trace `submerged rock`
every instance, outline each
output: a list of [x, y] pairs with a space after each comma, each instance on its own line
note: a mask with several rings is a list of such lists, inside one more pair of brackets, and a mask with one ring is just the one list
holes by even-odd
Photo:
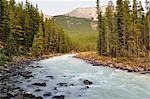
[[29, 92], [26, 93], [25, 92], [23, 96], [29, 98], [35, 98], [36, 96]]
[[43, 94], [44, 97], [48, 97], [52, 95], [51, 92], [45, 92], [47, 93]]
[[84, 80], [83, 83], [87, 85], [89, 85], [93, 84], [93, 82], [88, 80]]
[[36, 68], [42, 68], [43, 66], [36, 65], [33, 65], [29, 67]]
[[59, 83], [56, 85], [61, 86], [65, 87], [69, 85], [66, 83]]
[[46, 78], [49, 78], [54, 79], [54, 77], [52, 76], [46, 76]]
[[46, 83], [33, 83], [32, 85], [44, 87], [46, 86]]
[[65, 99], [65, 96], [63, 95], [59, 95], [61, 96], [53, 96], [52, 99]]
[[41, 89], [36, 89], [35, 92], [43, 91]]
[[22, 75], [25, 79], [29, 79], [30, 77], [34, 77], [33, 76], [31, 73], [33, 72], [23, 72], [22, 74], [21, 72], [21, 77]]
[[89, 89], [89, 86], [87, 86], [85, 87], [80, 89], [84, 90]]
[[19, 94], [14, 97], [12, 98], [15, 99], [42, 99], [44, 98], [40, 96], [36, 97], [35, 95], [29, 94]]
[[34, 98], [36, 99], [43, 99], [43, 97], [39, 96], [37, 97]]

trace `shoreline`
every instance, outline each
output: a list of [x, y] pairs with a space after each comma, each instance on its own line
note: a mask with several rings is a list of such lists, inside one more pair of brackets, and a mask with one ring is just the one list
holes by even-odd
[[113, 68], [122, 70], [124, 71], [137, 73], [144, 74], [150, 74], [150, 63], [149, 61], [144, 63], [144, 61], [141, 61], [142, 59], [140, 61], [136, 60], [138, 61], [134, 61], [129, 59], [121, 59], [123, 60], [119, 59], [110, 57], [102, 56], [98, 56], [96, 53], [92, 52], [83, 52], [78, 54], [74, 57], [77, 58], [81, 59], [87, 62], [88, 63], [92, 64], [94, 66], [101, 66]]
[[[10, 78], [22, 76], [25, 79], [29, 79], [29, 78], [34, 76], [31, 71], [26, 71], [26, 68], [30, 67], [33, 68], [40, 68], [40, 66], [36, 65], [34, 66], [30, 65], [31, 63], [35, 61], [39, 61], [45, 59], [46, 59], [53, 57], [62, 55], [60, 54], [51, 54], [49, 55], [45, 55], [38, 57], [32, 57], [28, 56], [30, 57], [25, 56], [21, 57], [16, 57], [16, 60], [15, 60], [11, 62], [6, 65], [6, 63], [4, 66], [0, 66], [0, 98], [5, 99], [9, 99], [11, 98], [16, 99], [20, 99], [17, 97], [32, 99], [44, 99], [42, 98], [34, 97], [35, 96], [30, 93], [26, 93], [25, 90], [24, 90], [19, 87], [19, 88], [15, 86], [14, 87], [14, 83], [18, 83], [16, 82], [15, 82], [11, 79]], [[33, 96], [34, 98], [28, 97], [29, 96]], [[23, 82], [18, 82], [21, 83]]]

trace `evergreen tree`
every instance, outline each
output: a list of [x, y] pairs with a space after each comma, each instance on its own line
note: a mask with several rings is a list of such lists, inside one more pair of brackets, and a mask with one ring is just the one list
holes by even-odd
[[137, 1], [135, 0], [133, 0], [133, 4], [132, 13], [132, 33], [131, 31], [132, 35], [133, 43], [133, 47], [132, 48], [134, 49], [132, 49], [134, 56], [135, 54], [138, 58], [139, 56], [139, 40], [140, 30], [138, 26], [139, 25], [138, 12], [138, 8]]
[[99, 56], [100, 55], [104, 55], [105, 53], [104, 52], [106, 51], [105, 47], [106, 49], [105, 44], [105, 31], [104, 18], [103, 20], [102, 15], [100, 9], [100, 4], [99, 0], [97, 0], [97, 7], [98, 21], [98, 33], [99, 31], [97, 42], [97, 48]]
[[0, 3], [0, 41], [5, 42], [6, 42], [6, 40], [8, 36], [10, 31], [8, 30], [10, 30], [9, 27], [9, 19], [8, 12], [9, 8], [8, 10], [8, 4], [7, 0], [1, 0]]
[[146, 0], [146, 8], [147, 12], [145, 18], [145, 22], [144, 20], [145, 23], [144, 28], [145, 26], [144, 33], [144, 47], [145, 51], [149, 57], [150, 55], [150, 42], [149, 44], [150, 40], [150, 1]]
[[128, 0], [126, 0], [122, 3], [124, 3], [123, 8], [123, 21], [124, 25], [123, 29], [124, 33], [125, 47], [125, 51], [124, 49], [125, 53], [124, 52], [125, 55], [123, 56], [127, 56], [130, 57], [132, 53], [131, 48], [132, 48], [132, 44], [133, 40], [132, 42], [131, 28], [131, 22], [132, 24], [131, 20], [132, 22], [130, 7], [129, 8], [130, 4], [130, 1]]
[[106, 9], [105, 15], [106, 17], [106, 25], [107, 29], [106, 34], [106, 42], [107, 48], [106, 46], [107, 54], [107, 55], [111, 55], [115, 56], [115, 48], [116, 50], [115, 43], [116, 45], [115, 41], [115, 37], [114, 39], [115, 35], [115, 26], [114, 28], [115, 23], [114, 25], [115, 22], [114, 19], [115, 21], [114, 17], [114, 13], [113, 9], [114, 9], [112, 1], [109, 1], [108, 6]]
[[6, 41], [6, 44], [5, 49], [7, 53], [6, 52], [7, 57], [8, 55], [11, 59], [14, 54], [15, 56], [16, 51], [16, 41], [13, 34], [11, 33], [9, 33], [9, 35]]
[[124, 29], [122, 28], [124, 28], [123, 13], [123, 0], [117, 0], [117, 4], [116, 13], [117, 11], [116, 19], [116, 23], [117, 27], [116, 25], [116, 31], [118, 35], [118, 41], [119, 39], [118, 46], [117, 56], [123, 56], [124, 54], [125, 49], [124, 51], [125, 47], [125, 38]]
[[37, 55], [42, 55], [44, 51], [44, 44], [43, 39], [44, 41], [43, 36], [44, 33], [43, 30], [41, 23], [39, 23], [39, 27], [38, 31], [34, 37], [32, 48], [32, 53], [33, 51], [34, 55], [39, 56]]

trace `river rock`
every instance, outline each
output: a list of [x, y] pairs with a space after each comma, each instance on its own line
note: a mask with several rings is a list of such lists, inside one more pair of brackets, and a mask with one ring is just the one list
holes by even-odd
[[133, 72], [133, 70], [128, 70], [128, 72]]
[[35, 98], [36, 96], [29, 92], [26, 93], [25, 92], [23, 96], [29, 98]]
[[85, 87], [80, 89], [84, 90], [89, 89], [89, 86], [87, 86]]
[[69, 86], [74, 86], [74, 84], [69, 84]]
[[83, 83], [87, 85], [89, 85], [93, 84], [93, 82], [88, 80], [84, 80]]
[[43, 97], [39, 96], [34, 99], [43, 99]]
[[33, 83], [32, 85], [44, 87], [46, 86], [46, 83]]
[[34, 99], [36, 96], [30, 93], [25, 93], [23, 96], [25, 97]]
[[47, 93], [43, 94], [44, 97], [48, 97], [51, 96], [51, 92], [45, 92]]
[[46, 76], [46, 78], [49, 78], [54, 79], [54, 77], [52, 76]]
[[56, 85], [61, 86], [65, 87], [69, 85], [66, 83], [59, 83]]
[[59, 95], [61, 96], [53, 96], [52, 99], [65, 99], [65, 96], [63, 95]]
[[43, 91], [41, 89], [36, 89], [35, 92]]
[[42, 68], [42, 66], [37, 65], [33, 65], [30, 67], [35, 68]]
[[25, 79], [29, 79], [30, 77], [34, 77], [33, 76], [31, 73], [33, 72], [23, 72], [22, 74], [21, 72], [21, 77], [22, 75]]
[[22, 95], [17, 95], [12, 99], [24, 99], [24, 96]]

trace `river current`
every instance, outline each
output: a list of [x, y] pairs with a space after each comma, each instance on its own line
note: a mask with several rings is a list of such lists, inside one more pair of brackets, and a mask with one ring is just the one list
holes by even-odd
[[[51, 58], [42, 60], [37, 62], [34, 62], [30, 65], [36, 65], [43, 66], [40, 68], [27, 68], [28, 71], [32, 71], [33, 77], [29, 79], [25, 80], [21, 77], [17, 79], [19, 79], [23, 81], [24, 82], [16, 85], [21, 87], [25, 90], [34, 94], [38, 96], [43, 96], [44, 93], [49, 92], [53, 95], [49, 97], [44, 97], [44, 99], [50, 99], [54, 96], [59, 95], [64, 95], [66, 99], [150, 99], [150, 75], [143, 75], [136, 73], [130, 73], [123, 71], [101, 66], [97, 67], [87, 63], [85, 61], [72, 57], [75, 56], [71, 54], [69, 55], [58, 56]], [[41, 82], [39, 83], [45, 82], [47, 85], [44, 87], [33, 86], [32, 84], [36, 82]], [[85, 80], [93, 81], [93, 85], [86, 85], [82, 82]], [[65, 83], [69, 85], [67, 86], [58, 86], [59, 83]], [[40, 89], [41, 91], [36, 92], [37, 89]], [[51, 75], [51, 78], [47, 77]]]

